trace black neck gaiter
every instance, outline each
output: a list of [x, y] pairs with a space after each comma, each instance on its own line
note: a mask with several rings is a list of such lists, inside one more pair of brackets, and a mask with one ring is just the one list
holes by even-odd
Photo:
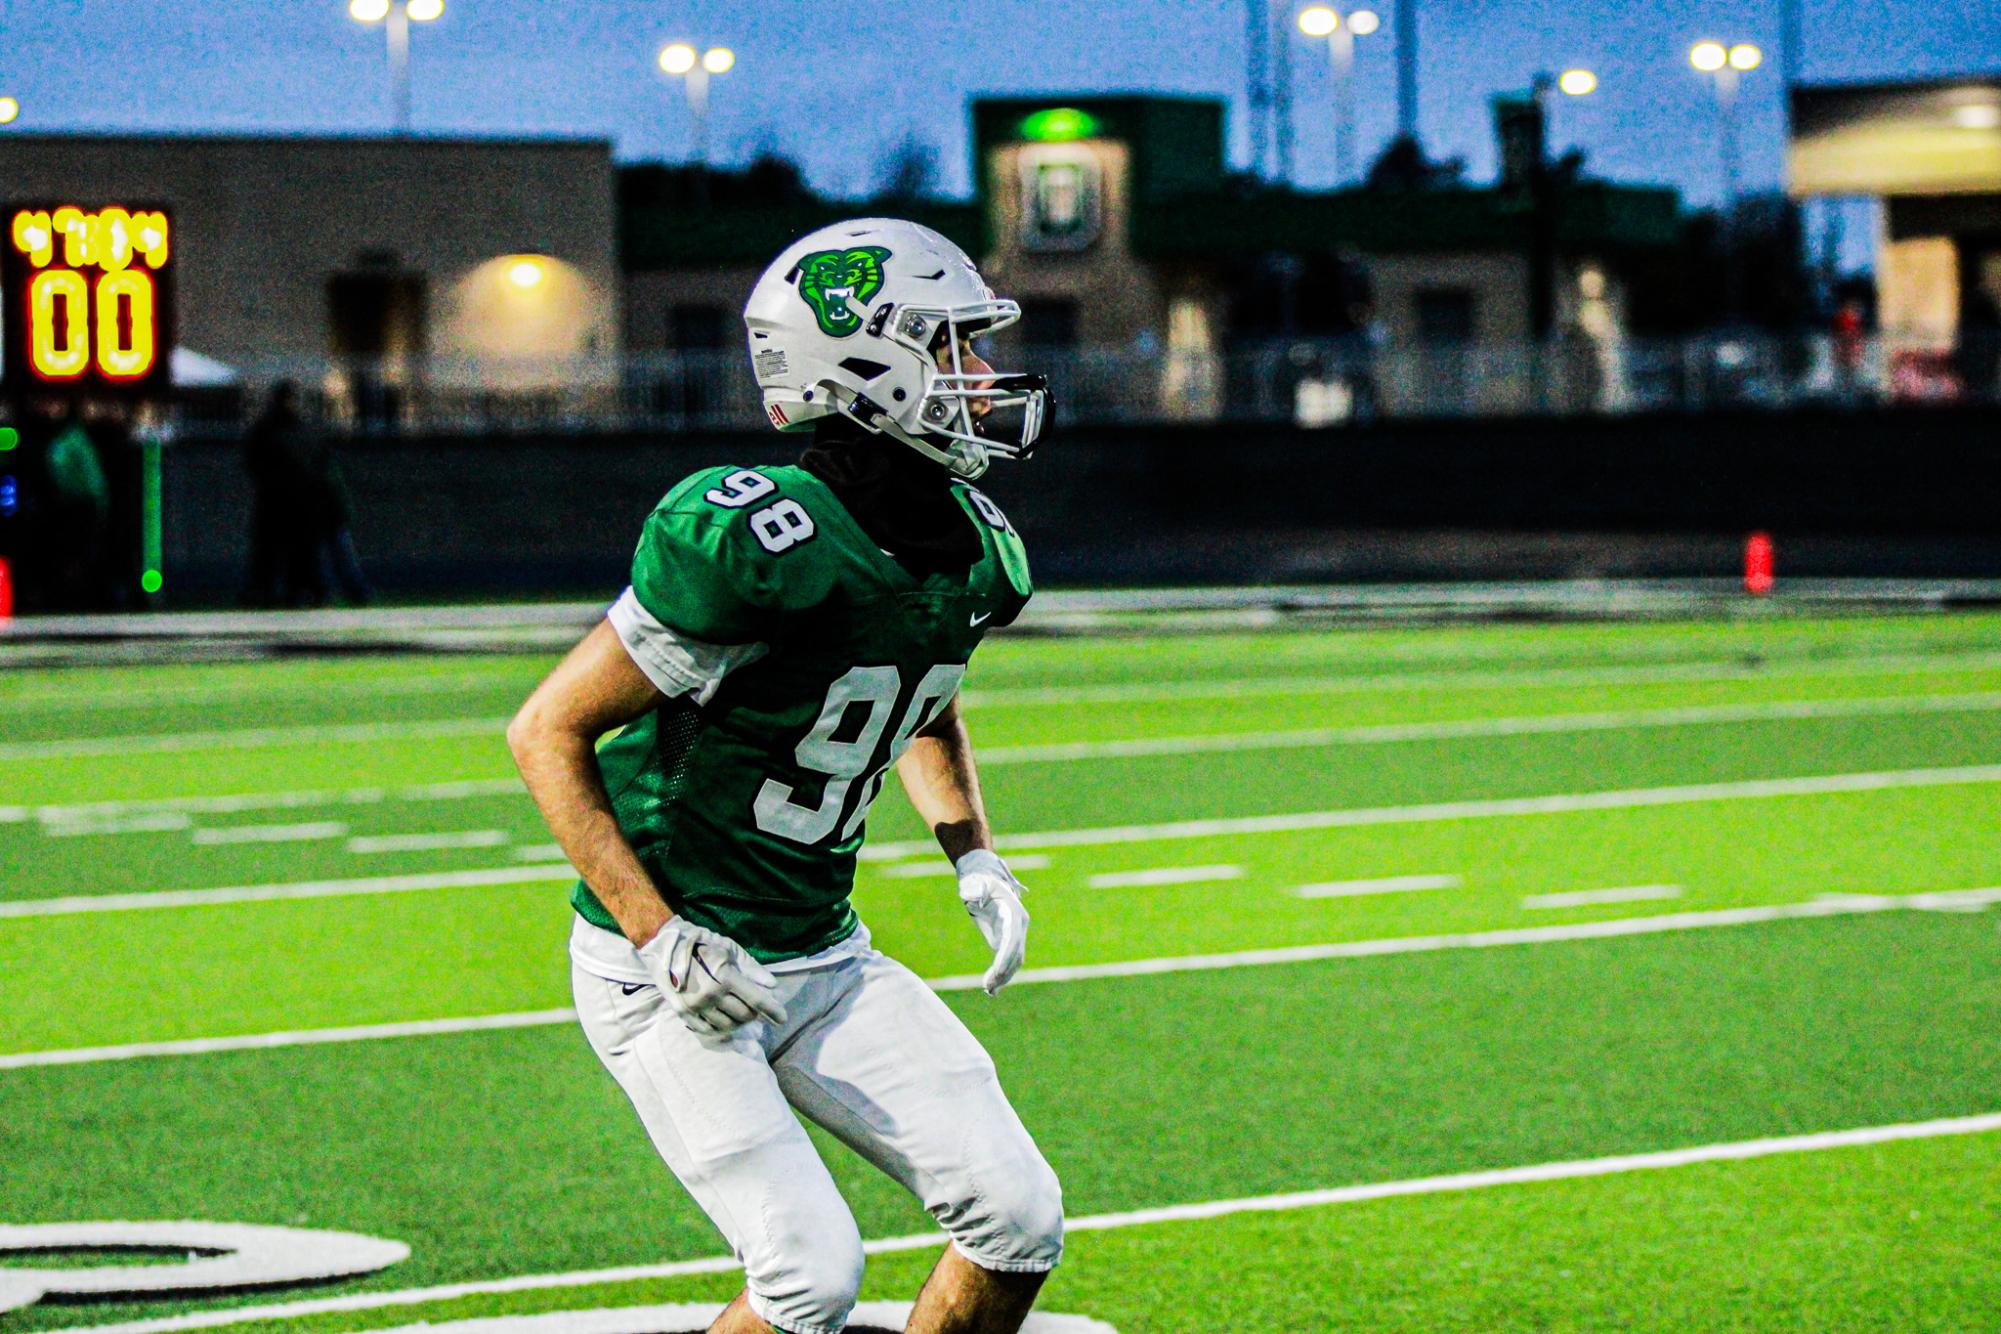
[[870, 538], [914, 575], [963, 574], [984, 551], [980, 535], [953, 493], [948, 470], [893, 439], [860, 431], [841, 422], [823, 421], [816, 429], [815, 441], [802, 456], [799, 465], [827, 484]]

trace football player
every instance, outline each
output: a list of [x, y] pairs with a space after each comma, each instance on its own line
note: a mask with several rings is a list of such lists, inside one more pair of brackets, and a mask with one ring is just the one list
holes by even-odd
[[822, 229], [787, 248], [760, 277], [744, 311], [752, 366], [772, 425], [811, 437], [798, 466], [709, 468], [673, 487], [644, 524], [627, 591], [522, 706], [507, 735], [526, 785], [579, 874], [570, 951], [577, 1010], [593, 1048], [632, 1101], [656, 1149], [744, 1262], [747, 1286], [711, 1330], [831, 1334], [844, 1328], [862, 1275], [862, 1239], [794, 1109], [908, 1188], [952, 1239], [916, 1301], [910, 1331], [1013, 1334], [1063, 1250], [1060, 1185], [1000, 1088], [988, 1053], [912, 972], [874, 949], [848, 898], [868, 810], [891, 766], [955, 867], [959, 897], [993, 953], [984, 988], [996, 994], [1022, 966], [1028, 922], [1017, 881], [993, 847], [956, 689], [983, 635], [1015, 620], [1032, 593], [1022, 542], [1001, 510], [971, 485], [993, 457], [1026, 457], [1044, 422], [1047, 389], [1040, 377], [998, 374], [973, 352], [972, 340], [1018, 320], [1018, 305], [994, 298], [966, 254], [938, 233], [909, 222], [867, 218]]

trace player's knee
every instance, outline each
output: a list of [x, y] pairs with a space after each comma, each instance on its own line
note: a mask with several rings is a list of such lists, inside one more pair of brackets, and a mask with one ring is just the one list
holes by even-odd
[[864, 1265], [862, 1243], [851, 1217], [803, 1219], [769, 1238], [764, 1256], [747, 1257], [747, 1278], [753, 1310], [767, 1323], [789, 1334], [821, 1334], [844, 1329], [858, 1296]]
[[961, 1250], [977, 1264], [1009, 1272], [1045, 1271], [1054, 1268], [1063, 1256], [1064, 1218], [1060, 1183], [1053, 1170], [1030, 1143], [1022, 1153], [1010, 1156], [1012, 1160], [980, 1173], [977, 1192], [954, 1234]]

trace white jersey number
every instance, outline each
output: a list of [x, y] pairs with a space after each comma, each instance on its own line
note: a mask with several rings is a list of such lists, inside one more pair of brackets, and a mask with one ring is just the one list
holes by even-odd
[[[797, 501], [786, 498], [748, 515], [749, 526], [760, 544], [768, 553], [779, 554], [813, 537], [816, 530], [812, 518]], [[724, 476], [718, 486], [704, 492], [704, 499], [722, 508], [741, 509], [776, 493], [778, 486], [771, 479], [753, 470], [741, 469]]]
[[[901, 691], [901, 675], [894, 666], [854, 667], [831, 685], [816, 722], [794, 751], [799, 769], [827, 776], [818, 804], [810, 806], [795, 801], [795, 788], [767, 778], [754, 800], [755, 823], [760, 830], [805, 845], [820, 842], [839, 826], [844, 840], [858, 829], [882, 784], [885, 771], [903, 755], [917, 732], [932, 720], [955, 694], [966, 665], [941, 663], [931, 668], [919, 683], [894, 732], [882, 763], [871, 765]], [[867, 706], [867, 716], [848, 739], [837, 739], [854, 706]], [[859, 780], [861, 796], [844, 823], [841, 816]]]

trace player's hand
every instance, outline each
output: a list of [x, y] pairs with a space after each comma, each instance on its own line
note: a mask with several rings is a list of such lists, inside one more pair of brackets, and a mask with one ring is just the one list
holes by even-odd
[[782, 1025], [787, 1012], [776, 996], [777, 979], [734, 941], [676, 915], [638, 951], [651, 977], [688, 1027], [701, 1036], [727, 1037], [744, 1025], [760, 1019]]
[[990, 995], [996, 994], [1014, 978], [1024, 962], [1029, 919], [1020, 897], [1026, 890], [998, 855], [990, 850], [978, 849], [961, 856], [955, 863], [960, 897], [990, 948], [994, 951], [994, 960], [983, 976], [983, 988]]

